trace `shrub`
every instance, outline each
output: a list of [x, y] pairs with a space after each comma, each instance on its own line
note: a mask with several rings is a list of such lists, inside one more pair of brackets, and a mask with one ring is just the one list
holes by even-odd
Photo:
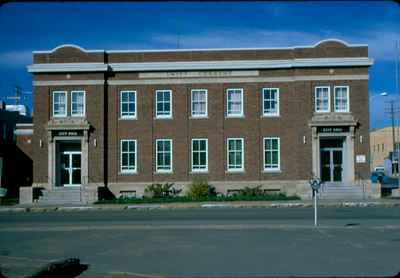
[[245, 188], [241, 189], [239, 195], [244, 196], [252, 196], [252, 197], [256, 196], [260, 196], [264, 195], [264, 193], [262, 189], [260, 184], [259, 186], [253, 187], [254, 188], [246, 186]]
[[181, 191], [182, 190], [178, 190], [173, 187], [175, 183], [163, 183], [165, 184], [155, 183], [157, 184], [152, 184], [146, 187], [145, 189], [145, 193], [149, 195], [153, 198], [176, 197]]
[[201, 179], [195, 179], [190, 186], [187, 195], [190, 198], [194, 199], [198, 199], [210, 197], [213, 197], [217, 195], [215, 188], [209, 184], [207, 180]]

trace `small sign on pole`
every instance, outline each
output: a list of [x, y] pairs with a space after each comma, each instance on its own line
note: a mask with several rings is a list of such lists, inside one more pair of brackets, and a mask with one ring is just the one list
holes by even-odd
[[314, 204], [314, 226], [317, 227], [318, 225], [317, 209], [318, 201], [317, 203], [318, 195], [318, 191], [320, 188], [322, 183], [320, 179], [316, 178], [310, 180], [309, 183], [311, 187], [313, 192]]

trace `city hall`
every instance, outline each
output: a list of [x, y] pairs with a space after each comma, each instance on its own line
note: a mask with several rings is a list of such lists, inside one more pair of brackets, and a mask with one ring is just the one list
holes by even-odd
[[372, 196], [374, 192], [369, 181], [369, 134], [368, 71], [373, 62], [368, 56], [368, 45], [349, 44], [333, 38], [312, 45], [275, 48], [189, 49], [161, 50], [88, 50], [76, 45], [62, 45], [48, 51], [33, 51], [33, 64], [28, 66], [28, 71], [33, 74], [33, 186], [42, 188], [49, 194], [68, 189], [76, 193], [76, 198], [83, 203], [98, 201], [100, 188], [107, 188], [116, 196], [142, 196], [146, 186], [155, 183], [173, 182], [175, 186], [184, 190], [197, 178], [205, 179], [223, 194], [238, 188], [261, 185], [263, 189], [299, 196], [306, 199], [311, 197], [308, 182], [312, 177], [319, 177], [327, 186], [357, 187], [363, 181], [364, 191]]

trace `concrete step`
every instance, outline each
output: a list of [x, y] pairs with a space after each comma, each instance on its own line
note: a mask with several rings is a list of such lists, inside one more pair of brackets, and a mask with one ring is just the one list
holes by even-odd
[[76, 188], [60, 187], [59, 188], [55, 188], [51, 190], [43, 190], [42, 192], [42, 196], [39, 197], [38, 203], [41, 204], [49, 205], [68, 204], [80, 204], [82, 203], [81, 198], [81, 189], [80, 187]]

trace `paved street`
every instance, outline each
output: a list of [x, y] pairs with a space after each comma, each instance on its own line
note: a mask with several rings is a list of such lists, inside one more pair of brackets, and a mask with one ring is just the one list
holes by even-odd
[[158, 277], [169, 276], [192, 277], [204, 276], [208, 277], [301, 276], [386, 276], [392, 275], [400, 271], [400, 208], [374, 208], [324, 208], [320, 210], [320, 228], [313, 228], [313, 212], [312, 208], [272, 209], [223, 209], [150, 210], [66, 212], [38, 213], [0, 213], [0, 265], [7, 277], [19, 277], [35, 268], [52, 260], [70, 257], [80, 257], [81, 261], [90, 264], [89, 269], [79, 277]]

